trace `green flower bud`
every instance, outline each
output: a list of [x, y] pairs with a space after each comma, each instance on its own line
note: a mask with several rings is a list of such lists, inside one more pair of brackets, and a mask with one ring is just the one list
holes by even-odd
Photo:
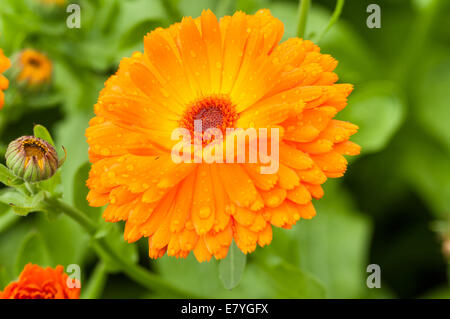
[[23, 136], [11, 142], [8, 147], [5, 155], [7, 167], [17, 176], [29, 182], [35, 182], [47, 179], [54, 175], [58, 168], [63, 164], [59, 160], [56, 151], [53, 146], [44, 140], [34, 136]]

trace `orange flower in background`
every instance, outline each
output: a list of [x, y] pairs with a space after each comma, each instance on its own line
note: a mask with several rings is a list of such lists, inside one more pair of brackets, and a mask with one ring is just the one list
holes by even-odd
[[4, 94], [3, 90], [7, 89], [9, 85], [9, 82], [7, 78], [2, 75], [1, 74], [2, 73], [9, 68], [11, 64], [9, 59], [5, 56], [4, 55], [2, 50], [0, 49], [0, 109], [3, 107], [4, 103]]
[[66, 2], [66, 0], [36, 0], [46, 5], [56, 5], [61, 6], [65, 4]]
[[[357, 131], [358, 126], [332, 118], [344, 108], [352, 88], [351, 84], [335, 84], [338, 78], [333, 71], [338, 62], [329, 55], [321, 54], [319, 47], [309, 41], [293, 38], [279, 44], [283, 34], [283, 24], [264, 9], [251, 16], [240, 12], [218, 20], [209, 9], [196, 19], [188, 17], [166, 29], [158, 28], [144, 37], [144, 54], [138, 52], [121, 61], [118, 72], [107, 81], [95, 107], [95, 116], [86, 132], [92, 166], [87, 184], [90, 189], [88, 200], [92, 206], [108, 205], [102, 217], [109, 222], [126, 221], [124, 236], [129, 243], [148, 236], [150, 258], [158, 258], [165, 254], [185, 258], [192, 250], [198, 261], [224, 258], [233, 239], [244, 254], [254, 251], [257, 245], [264, 246], [272, 241], [272, 226], [289, 228], [301, 218], [311, 219], [316, 213], [310, 200], [323, 197], [322, 184], [330, 177], [341, 177], [346, 170], [347, 162], [343, 155], [357, 155], [361, 148], [347, 139]], [[172, 147], [178, 142], [171, 139], [172, 132], [180, 127], [192, 130], [194, 120], [202, 119], [205, 128], [280, 128], [279, 170], [272, 174], [260, 174], [262, 164], [176, 163], [171, 158]]]
[[49, 267], [45, 268], [29, 263], [24, 268], [17, 281], [13, 282], [6, 286], [3, 292], [0, 291], [0, 299], [79, 299], [80, 288], [70, 288], [67, 284], [68, 275], [63, 272], [63, 266], [58, 266], [54, 269]]
[[17, 81], [25, 83], [27, 86], [32, 87], [38, 86], [50, 82], [52, 73], [52, 62], [43, 54], [35, 50], [30, 49], [26, 49], [19, 53], [18, 59], [14, 67], [18, 69]]

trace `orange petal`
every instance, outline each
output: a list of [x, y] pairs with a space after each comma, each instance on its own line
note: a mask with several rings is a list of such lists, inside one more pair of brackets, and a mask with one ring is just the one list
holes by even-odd
[[293, 189], [287, 191], [287, 198], [296, 203], [302, 205], [307, 203], [311, 201], [311, 195], [307, 188], [302, 184], [300, 184]]

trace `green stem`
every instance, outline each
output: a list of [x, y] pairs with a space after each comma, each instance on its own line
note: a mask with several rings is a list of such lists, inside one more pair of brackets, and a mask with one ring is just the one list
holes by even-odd
[[333, 13], [327, 25], [318, 36], [317, 39], [317, 43], [319, 43], [322, 38], [331, 28], [338, 20], [340, 16], [345, 3], [345, 0], [337, 0], [337, 2]]
[[78, 223], [93, 237], [96, 233], [98, 228], [96, 223], [79, 210], [67, 204], [56, 198], [52, 197], [45, 198], [45, 204], [47, 208], [56, 212], [61, 212], [75, 220]]
[[298, 19], [297, 32], [297, 36], [300, 38], [304, 38], [305, 34], [306, 25], [308, 13], [311, 1], [312, 0], [300, 0], [299, 7]]
[[36, 183], [30, 182], [25, 182], [24, 185], [26, 189], [30, 192], [30, 195], [34, 195], [38, 193], [39, 191], [38, 185]]
[[100, 297], [103, 291], [108, 275], [106, 265], [105, 263], [101, 261], [97, 265], [94, 270], [89, 279], [88, 285], [86, 287], [83, 291], [82, 296], [83, 299], [96, 299]]
[[104, 236], [99, 238], [95, 236], [99, 229], [97, 224], [83, 213], [75, 208], [65, 203], [58, 199], [51, 197], [45, 198], [45, 204], [46, 208], [56, 212], [61, 212], [75, 220], [77, 222], [91, 235], [94, 246], [97, 249], [100, 256], [106, 256], [111, 260], [130, 278], [139, 284], [151, 290], [161, 290], [172, 295], [184, 298], [202, 298], [199, 296], [193, 296], [193, 294], [180, 289], [172, 285], [158, 276], [150, 272], [146, 269], [136, 264], [131, 263], [120, 256], [110, 245]]

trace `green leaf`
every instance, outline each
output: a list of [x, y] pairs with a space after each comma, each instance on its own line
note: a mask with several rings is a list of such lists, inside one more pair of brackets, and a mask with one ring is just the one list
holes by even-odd
[[403, 164], [398, 168], [402, 175], [412, 188], [416, 190], [418, 195], [423, 198], [431, 209], [435, 216], [441, 219], [447, 219], [450, 211], [450, 177], [449, 152], [443, 148], [421, 131], [414, 127], [405, 133], [401, 146], [403, 150], [398, 157], [399, 162]]
[[86, 198], [89, 191], [86, 185], [86, 182], [89, 176], [90, 166], [91, 166], [89, 162], [86, 162], [79, 166], [79, 167], [75, 173], [73, 180], [73, 202], [75, 207], [84, 212], [92, 218], [96, 219], [100, 216], [101, 208], [97, 207], [93, 207], [89, 206]]
[[4, 230], [0, 234], [0, 243], [2, 243], [0, 246], [0, 267], [3, 267], [5, 271], [5, 276], [8, 282], [16, 279], [15, 270], [16, 262], [18, 254], [24, 238], [29, 234], [30, 230], [34, 227], [30, 221], [32, 221], [28, 218], [23, 218], [20, 222], [16, 224], [12, 227]]
[[434, 0], [413, 0], [412, 3], [415, 8], [419, 10], [423, 10], [427, 8], [433, 1]]
[[[129, 46], [133, 44], [138, 44], [142, 47], [143, 36], [147, 33], [153, 30], [156, 21], [159, 21], [159, 25], [161, 25], [161, 21], [166, 17], [165, 11], [160, 1], [134, 0], [136, 1], [120, 1], [120, 7], [119, 14], [115, 22], [112, 35], [118, 35], [118, 43], [120, 47]], [[130, 33], [131, 30], [136, 30], [140, 36]], [[130, 39], [126, 39], [126, 37], [130, 37]], [[142, 29], [146, 27], [148, 29]]]
[[34, 227], [38, 229], [49, 250], [52, 260], [62, 265], [77, 264], [83, 267], [88, 252], [93, 249], [89, 246], [90, 237], [80, 225], [69, 217], [65, 215], [61, 214], [56, 219], [50, 220], [39, 213], [34, 221]]
[[338, 118], [347, 121], [351, 122], [359, 126], [359, 132], [352, 137], [352, 141], [358, 144], [362, 147], [362, 153], [365, 154], [378, 151], [386, 146], [403, 121], [405, 112], [405, 107], [403, 102], [395, 92], [395, 88], [392, 83], [384, 82], [373, 82], [360, 87], [355, 90], [349, 98], [347, 107], [338, 114]]
[[[317, 279], [324, 288], [327, 298], [356, 298], [366, 293], [365, 286], [365, 270], [368, 264], [367, 253], [369, 245], [371, 225], [367, 217], [361, 214], [353, 207], [351, 195], [335, 181], [327, 181], [325, 188], [325, 197], [314, 203], [317, 214], [312, 220], [301, 219], [291, 230], [282, 229], [274, 227], [272, 243], [267, 247], [254, 253], [255, 257], [259, 260], [264, 260], [273, 265], [277, 265], [282, 262], [290, 265], [306, 275]], [[283, 267], [274, 268], [283, 273]], [[282, 291], [278, 293], [289, 294]], [[290, 295], [285, 298], [294, 297]]]
[[46, 141], [55, 147], [55, 144], [50, 134], [46, 128], [42, 125], [39, 124], [35, 125], [33, 129], [34, 133], [34, 136], [42, 139]]
[[13, 189], [5, 189], [0, 192], [0, 202], [10, 206], [14, 211], [16, 213], [20, 215], [25, 216], [31, 212], [36, 212], [40, 211], [42, 212], [46, 212], [46, 210], [42, 204], [45, 195], [42, 191], [38, 193], [31, 197], [21, 193]]
[[[314, 203], [317, 214], [312, 220], [300, 220], [298, 225], [294, 226], [294, 232], [289, 234], [298, 241], [299, 262], [298, 266], [316, 276], [324, 284], [328, 298], [355, 298], [367, 292], [365, 284], [366, 276], [365, 269], [369, 263], [367, 254], [370, 242], [371, 226], [369, 219], [357, 211], [353, 204], [351, 195], [337, 181], [327, 181], [325, 188], [325, 197]], [[278, 234], [274, 234], [275, 241]]]
[[0, 266], [0, 291], [4, 289], [9, 283], [10, 282], [10, 278], [7, 272], [6, 267]]
[[15, 272], [18, 276], [20, 274], [26, 264], [31, 263], [36, 264], [43, 267], [48, 266], [52, 266], [48, 250], [40, 234], [36, 232], [32, 232], [25, 237], [19, 250], [16, 262]]
[[279, 3], [281, 2], [271, 2], [267, 4], [267, 8], [270, 9], [273, 16], [279, 19], [283, 22], [285, 28], [285, 32], [283, 36], [283, 40], [296, 36], [296, 28], [298, 17], [298, 12], [297, 3], [289, 2]]
[[[257, 259], [248, 257], [246, 269], [238, 286], [230, 290], [225, 288], [219, 277], [219, 262], [213, 258], [208, 262], [199, 263], [191, 253], [187, 258], [184, 259], [166, 256], [151, 262], [151, 266], [166, 280], [171, 283], [186, 291], [190, 291], [194, 295], [208, 296], [212, 298], [252, 298], [256, 299], [261, 298], [275, 298], [281, 294], [275, 289], [271, 280], [272, 274], [262, 269]], [[157, 295], [158, 298], [170, 298], [170, 295]], [[261, 250], [255, 253], [263, 251]]]
[[64, 145], [68, 151], [67, 159], [61, 171], [61, 178], [62, 182], [63, 196], [69, 203], [73, 203], [74, 195], [74, 177], [79, 167], [88, 160], [88, 146], [84, 136], [84, 132], [88, 125], [89, 119], [92, 117], [91, 112], [80, 111], [68, 117], [66, 120], [59, 122], [56, 132], [58, 142]]
[[124, 33], [120, 40], [119, 45], [121, 49], [130, 47], [138, 43], [142, 42], [145, 35], [151, 30], [155, 29], [161, 25], [161, 20], [153, 20], [149, 19], [141, 22], [132, 27], [131, 29]]
[[307, 299], [321, 298], [325, 298], [325, 290], [322, 284], [313, 277], [300, 269], [290, 264], [280, 260], [269, 266], [267, 265], [262, 266], [264, 270], [268, 273], [272, 284], [276, 292], [277, 298], [309, 298]]
[[214, 297], [218, 290], [225, 290], [219, 279], [218, 269], [216, 260], [212, 260], [208, 262], [199, 263], [191, 253], [186, 259], [165, 256], [151, 263], [151, 264], [164, 279], [184, 290], [189, 291], [195, 294]]
[[[20, 218], [21, 217], [17, 215], [13, 213], [12, 214], [12, 209], [10, 209], [9, 206], [3, 214], [0, 214], [0, 233], [9, 228], [17, 222], [18, 222]], [[0, 209], [3, 209], [3, 207], [0, 207]]]
[[233, 241], [229, 249], [228, 254], [225, 259], [221, 260], [219, 267], [219, 276], [223, 284], [226, 289], [232, 289], [238, 285], [244, 272], [245, 267], [246, 263], [246, 255], [242, 253]]
[[15, 186], [23, 184], [24, 182], [23, 180], [15, 176], [7, 167], [2, 164], [0, 164], [0, 182], [6, 185], [7, 186]]
[[[386, 77], [383, 72], [383, 65], [378, 56], [374, 54], [373, 48], [369, 46], [365, 39], [352, 25], [347, 22], [345, 18], [341, 17], [337, 23], [324, 35], [319, 44], [321, 49], [320, 53], [330, 54], [340, 62], [335, 70], [339, 77], [341, 82], [349, 82], [357, 85], [365, 81], [372, 80], [375, 78], [380, 78], [385, 79]], [[308, 17], [307, 38], [316, 43], [317, 38], [327, 24], [332, 14], [330, 11], [318, 5], [313, 4], [310, 11], [310, 16]], [[344, 8], [344, 13], [349, 10], [349, 3], [347, 2]]]
[[84, 288], [82, 294], [82, 299], [93, 299], [100, 298], [108, 277], [105, 264], [101, 260], [96, 266], [94, 270], [91, 274], [89, 280], [87, 284]]
[[[209, 9], [213, 10], [216, 5], [217, 1], [213, 0], [198, 0], [194, 1], [186, 0], [180, 0], [178, 5], [181, 13], [183, 16], [187, 16], [198, 17], [204, 9]], [[224, 2], [228, 0], [223, 0], [219, 2]]]
[[417, 87], [414, 91], [415, 100], [414, 107], [414, 115], [425, 130], [429, 133], [445, 147], [450, 155], [450, 131], [449, 127], [450, 119], [450, 109], [449, 105], [450, 97], [450, 61], [447, 50], [437, 51], [437, 52], [427, 59], [427, 63], [424, 74], [418, 77]]
[[[104, 225], [95, 236], [97, 238], [105, 237], [105, 240], [110, 244], [114, 251], [118, 254], [124, 259], [131, 263], [136, 263], [138, 260], [138, 252], [136, 244], [131, 244], [125, 241], [122, 233], [119, 229], [117, 224], [111, 223], [105, 223]], [[97, 251], [97, 253], [101, 255], [106, 267], [107, 271], [113, 273], [119, 272], [121, 268], [115, 261], [110, 259], [108, 255], [103, 254], [102, 250], [97, 249], [96, 242], [92, 241], [94, 247]]]
[[60, 171], [57, 171], [52, 177], [46, 180], [38, 182], [39, 188], [49, 192], [56, 197], [60, 197], [62, 196], [61, 177]]

